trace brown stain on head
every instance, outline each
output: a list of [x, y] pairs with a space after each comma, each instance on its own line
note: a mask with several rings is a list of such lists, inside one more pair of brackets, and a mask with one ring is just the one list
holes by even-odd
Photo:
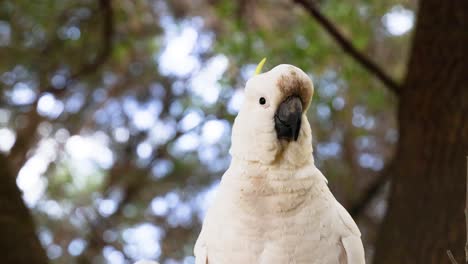
[[281, 75], [277, 82], [277, 86], [278, 86], [282, 95], [283, 100], [291, 96], [299, 96], [302, 102], [303, 109], [306, 109], [310, 102], [312, 98], [312, 89], [311, 85], [312, 85], [310, 80], [300, 76], [292, 69], [289, 74], [285, 74]]

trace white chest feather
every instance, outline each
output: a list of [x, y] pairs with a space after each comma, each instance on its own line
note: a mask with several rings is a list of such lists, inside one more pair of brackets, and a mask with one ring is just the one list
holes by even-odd
[[293, 263], [313, 263], [322, 264], [341, 263], [339, 258], [343, 258], [341, 238], [347, 236], [352, 233], [339, 216], [339, 205], [331, 194], [321, 173], [313, 165], [296, 171], [295, 175], [288, 175], [290, 170], [266, 170], [255, 166], [251, 167], [241, 166], [245, 170], [229, 169], [223, 177], [215, 202], [209, 210], [203, 226], [202, 234], [210, 264], [239, 263], [268, 263], [272, 264]]

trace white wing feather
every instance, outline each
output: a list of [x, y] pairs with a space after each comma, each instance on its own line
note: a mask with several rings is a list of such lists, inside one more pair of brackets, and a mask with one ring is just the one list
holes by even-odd
[[348, 236], [344, 236], [341, 238], [341, 242], [345, 251], [346, 257], [346, 262], [340, 264], [365, 264], [365, 255], [363, 245], [361, 239], [361, 234], [358, 227], [350, 215], [346, 210], [340, 203], [336, 201], [336, 206], [340, 217], [344, 224], [350, 232]]
[[205, 245], [200, 245], [202, 246], [197, 247], [195, 251], [195, 264], [208, 264], [208, 262], [207, 249]]
[[343, 245], [346, 255], [346, 262], [342, 264], [365, 264], [364, 250], [360, 237], [353, 235], [350, 236], [341, 238], [341, 241]]

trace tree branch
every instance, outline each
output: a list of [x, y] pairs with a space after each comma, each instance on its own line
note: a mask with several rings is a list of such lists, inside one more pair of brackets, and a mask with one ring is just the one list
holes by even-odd
[[385, 86], [397, 95], [399, 95], [401, 88], [399, 84], [389, 76], [376, 64], [363, 54], [357, 50], [357, 49], [345, 36], [341, 34], [337, 27], [323, 14], [320, 11], [314, 3], [310, 0], [295, 0], [293, 1], [303, 6], [306, 11], [327, 31], [343, 50], [356, 60], [362, 66], [370, 72], [374, 74]]
[[83, 66], [75, 74], [70, 77], [70, 81], [80, 76], [87, 75], [96, 71], [101, 65], [105, 63], [108, 58], [111, 54], [112, 48], [112, 39], [114, 31], [114, 14], [111, 3], [112, 3], [112, 0], [100, 0], [99, 3], [100, 7], [104, 20], [102, 27], [102, 36], [103, 44], [98, 54], [93, 62]]
[[[41, 91], [43, 92], [47, 92], [58, 96], [63, 95], [67, 88], [73, 81], [77, 79], [93, 73], [102, 65], [106, 62], [111, 53], [112, 47], [112, 39], [114, 28], [113, 22], [114, 18], [111, 2], [113, 0], [100, 0], [99, 4], [104, 20], [102, 27], [103, 44], [94, 61], [90, 63], [85, 63], [74, 73], [68, 78], [64, 88], [59, 90], [51, 86], [49, 86]], [[18, 131], [17, 139], [10, 151], [9, 158], [12, 162], [12, 175], [16, 176], [21, 166], [25, 161], [27, 152], [34, 141], [34, 136], [31, 135], [36, 131], [38, 126], [43, 119], [37, 112], [37, 104], [40, 96], [38, 98], [34, 103], [28, 113], [28, 121], [24, 128]]]
[[350, 207], [349, 212], [353, 218], [359, 217], [368, 206], [373, 199], [379, 192], [383, 186], [387, 183], [390, 178], [389, 176], [391, 168], [393, 161], [390, 161], [384, 168], [378, 176], [377, 174], [377, 179], [369, 186], [361, 197]]
[[[464, 212], [465, 214], [466, 236], [465, 248], [465, 263], [467, 263], [468, 264], [468, 155], [467, 158], [467, 167], [466, 186], [466, 199]], [[458, 264], [458, 263], [455, 259], [450, 249], [446, 251], [448, 257], [452, 264]]]
[[466, 232], [466, 236], [465, 251], [465, 263], [468, 263], [468, 155], [467, 158], [467, 164], [466, 162], [467, 167], [466, 186], [466, 194], [465, 211], [464, 209], [465, 216]]
[[458, 263], [455, 259], [451, 251], [449, 250], [446, 251], [446, 252], [452, 264], [458, 264]]
[[90, 63], [86, 63], [83, 65], [74, 73], [69, 77], [65, 85], [65, 87], [59, 90], [52, 87], [48, 87], [45, 91], [54, 94], [58, 94], [63, 93], [66, 89], [74, 80], [93, 73], [102, 65], [104, 64], [110, 55], [113, 47], [112, 43], [112, 39], [114, 31], [114, 14], [111, 3], [112, 3], [112, 0], [100, 0], [99, 3], [100, 9], [104, 18], [102, 26], [102, 38], [103, 44], [97, 54], [95, 59]]
[[0, 152], [0, 166], [1, 170], [0, 175], [0, 240], [0, 252], [2, 252], [1, 263], [34, 264], [44, 264], [48, 263], [47, 257], [37, 237], [33, 219], [21, 196], [21, 193], [12, 174], [10, 160]]

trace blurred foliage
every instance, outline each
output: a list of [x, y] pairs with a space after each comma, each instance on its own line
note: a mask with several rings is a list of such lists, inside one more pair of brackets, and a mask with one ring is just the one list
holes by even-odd
[[[143, 258], [155, 258], [166, 263], [189, 261], [204, 211], [216, 185], [229, 163], [230, 128], [242, 97], [242, 88], [261, 58], [268, 57], [265, 71], [281, 63], [295, 64], [305, 70], [314, 79], [315, 93], [309, 116], [313, 130], [315, 162], [328, 178], [333, 192], [345, 206], [350, 206], [382, 169], [391, 153], [398, 136], [395, 129], [395, 100], [380, 82], [344, 53], [320, 26], [299, 6], [288, 0], [229, 1], [225, 0], [168, 1], [156, 0], [114, 0], [106, 10], [105, 0], [51, 1], [2, 0], [0, 4], [0, 144], [11, 160], [19, 161], [17, 182], [37, 221], [38, 234], [53, 263], [121, 263]], [[396, 7], [411, 13], [415, 6], [415, 1], [321, 0], [316, 3], [355, 46], [398, 80], [404, 77], [410, 32], [396, 36], [385, 27], [384, 17]], [[372, 245], [385, 201], [382, 195], [359, 221], [371, 256]], [[25, 146], [24, 151], [17, 150], [16, 146]]]

